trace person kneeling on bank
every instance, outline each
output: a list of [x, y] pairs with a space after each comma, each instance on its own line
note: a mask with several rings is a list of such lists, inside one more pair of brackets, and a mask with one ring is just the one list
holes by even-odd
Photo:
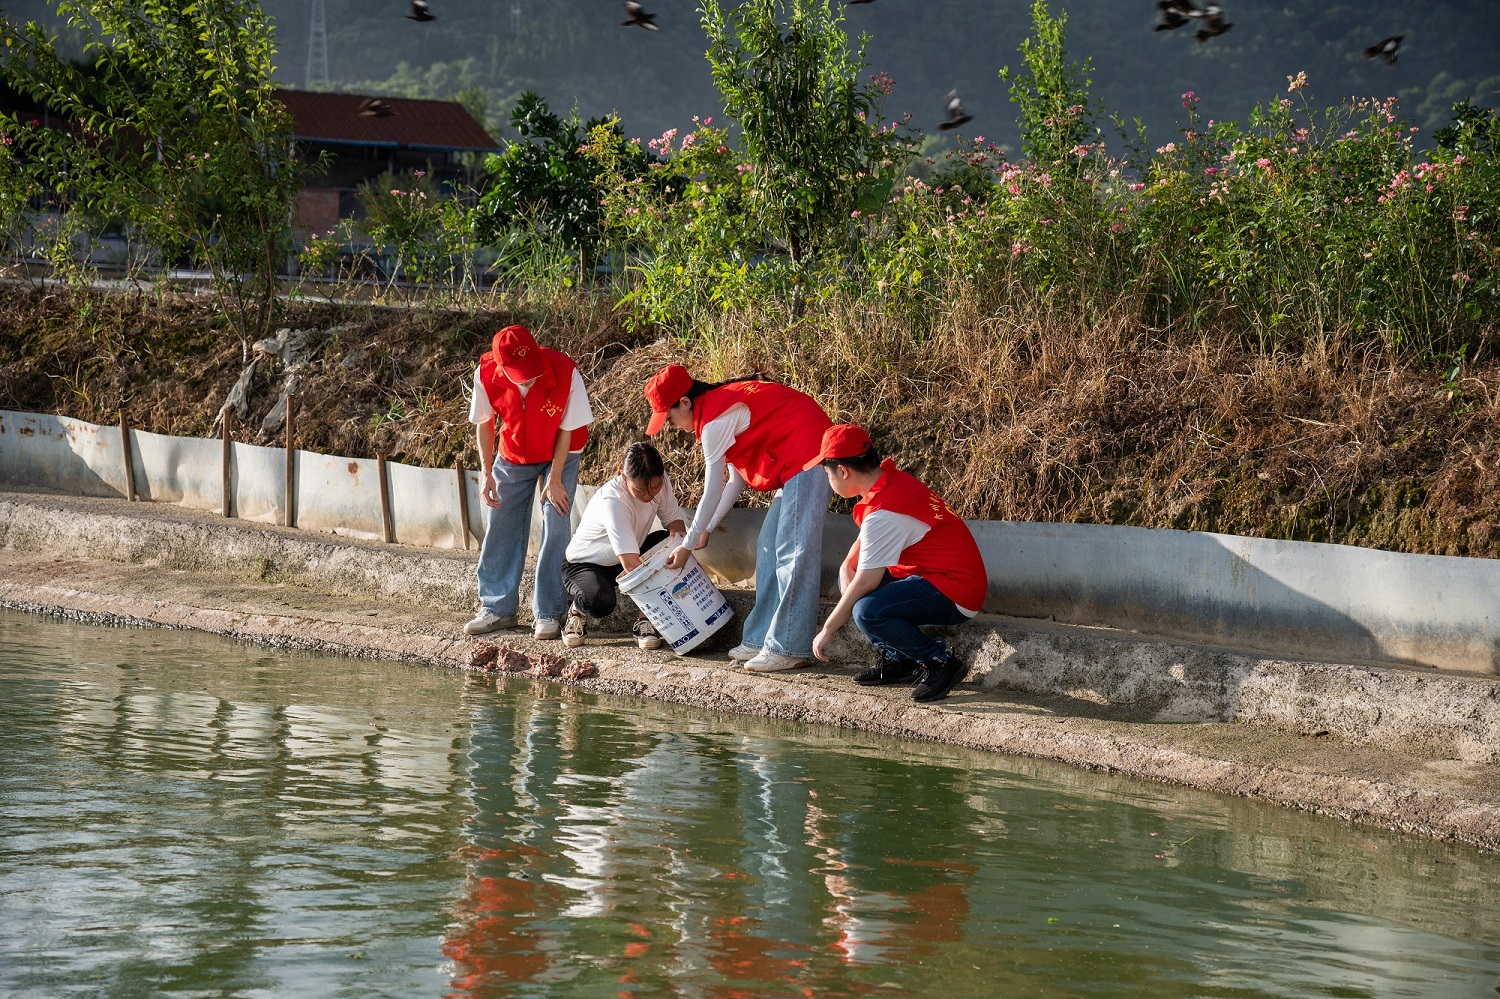
[[840, 628], [851, 619], [876, 649], [878, 662], [853, 677], [861, 686], [916, 683], [913, 700], [923, 702], [942, 699], [968, 674], [969, 666], [920, 629], [925, 626], [953, 626], [974, 617], [986, 597], [989, 579], [977, 545], [966, 524], [925, 484], [880, 456], [862, 427], [841, 424], [825, 431], [820, 454], [808, 467], [822, 464], [834, 493], [845, 498], [861, 497], [852, 514], [860, 532], [839, 571], [841, 598], [815, 637], [812, 650], [818, 659], [828, 661], [827, 648]]
[[[642, 565], [641, 555], [669, 537], [680, 542], [686, 535], [685, 516], [676, 500], [660, 454], [650, 443], [636, 442], [626, 448], [620, 473], [599, 489], [587, 506], [566, 550], [562, 581], [571, 601], [561, 640], [571, 648], [584, 644], [587, 618], [601, 619], [615, 610], [618, 598], [617, 577]], [[632, 628], [640, 649], [659, 649], [665, 642], [642, 613]], [[659, 521], [667, 529], [650, 532], [653, 521]]]

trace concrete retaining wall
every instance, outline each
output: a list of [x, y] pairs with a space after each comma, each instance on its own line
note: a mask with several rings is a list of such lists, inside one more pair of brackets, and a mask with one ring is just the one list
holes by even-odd
[[[1100, 525], [970, 522], [985, 558], [990, 582], [987, 612], [1124, 630], [1308, 659], [1385, 662], [1496, 674], [1500, 666], [1500, 561], [1402, 554], [1344, 546]], [[119, 430], [56, 417], [0, 411], [0, 483], [49, 488], [82, 495], [123, 496], [124, 476]], [[298, 523], [358, 538], [379, 537], [379, 502], [372, 462], [299, 452]], [[199, 509], [219, 510], [219, 443], [132, 432], [139, 494]], [[389, 465], [397, 541], [439, 547], [457, 547], [457, 478], [452, 470]], [[235, 444], [235, 512], [265, 523], [281, 517], [284, 451]], [[699, 558], [723, 581], [752, 578], [761, 511], [735, 510]], [[823, 570], [824, 591], [832, 595], [838, 564], [855, 535], [850, 517], [829, 515], [825, 531]], [[466, 476], [472, 535], [483, 536], [483, 518], [475, 471]], [[575, 522], [593, 489], [580, 485]]]
[[[1170, 724], [1233, 722], [1466, 763], [1500, 763], [1500, 679], [1416, 668], [1321, 664], [1130, 635], [1122, 632], [982, 614], [972, 622], [942, 635], [973, 667], [969, 681], [987, 690], [1027, 692], [1053, 699], [1022, 708], [1013, 701], [956, 707], [966, 713], [993, 711]], [[297, 593], [346, 596], [348, 607], [379, 608], [378, 619], [420, 618], [448, 643], [465, 644], [458, 627], [472, 610], [474, 554], [387, 545], [218, 518], [166, 505], [0, 492], [0, 579], [0, 605], [37, 609], [57, 600], [72, 606], [80, 577], [95, 586], [107, 562], [140, 565], [144, 602], [183, 600], [199, 607], [222, 607], [231, 619], [254, 610], [233, 597], [236, 576], [265, 591], [298, 599]], [[844, 628], [831, 650], [833, 660], [848, 669], [869, 662], [872, 653], [854, 628]], [[739, 628], [733, 623], [703, 648], [709, 659], [738, 640]], [[627, 608], [598, 627], [597, 634], [626, 634], [633, 612]], [[753, 601], [753, 592], [737, 588], [726, 592], [741, 622]], [[307, 638], [288, 622], [288, 640]]]

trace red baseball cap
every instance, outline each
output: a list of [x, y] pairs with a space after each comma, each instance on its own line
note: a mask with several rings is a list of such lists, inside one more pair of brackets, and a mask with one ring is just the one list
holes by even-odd
[[804, 470], [809, 470], [830, 459], [848, 459], [863, 455], [872, 445], [870, 437], [862, 427], [852, 424], [830, 426], [823, 434], [820, 453], [804, 466]]
[[492, 350], [505, 375], [516, 384], [524, 383], [540, 376], [545, 370], [540, 348], [527, 328], [520, 325], [510, 325], [497, 332], [492, 340]]
[[667, 420], [667, 411], [685, 397], [694, 380], [686, 368], [678, 364], [672, 364], [661, 369], [648, 379], [644, 387], [644, 392], [652, 407], [653, 413], [647, 428], [647, 436], [654, 436], [661, 430]]

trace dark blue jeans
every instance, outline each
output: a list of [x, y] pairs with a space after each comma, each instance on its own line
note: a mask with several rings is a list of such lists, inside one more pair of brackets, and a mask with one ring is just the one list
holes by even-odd
[[922, 662], [938, 659], [946, 655], [946, 645], [921, 632], [920, 626], [953, 626], [969, 620], [954, 603], [920, 575], [897, 580], [887, 572], [881, 584], [854, 604], [853, 622], [876, 648], [887, 655]]

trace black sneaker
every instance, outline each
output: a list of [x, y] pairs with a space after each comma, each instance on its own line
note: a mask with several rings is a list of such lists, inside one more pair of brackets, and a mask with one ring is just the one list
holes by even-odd
[[955, 685], [964, 679], [969, 673], [969, 666], [951, 653], [945, 653], [944, 658], [932, 660], [922, 664], [925, 675], [914, 691], [911, 699], [918, 702], [929, 702], [945, 698]]
[[664, 646], [665, 642], [656, 629], [648, 619], [642, 615], [637, 619], [632, 628], [632, 632], [635, 637], [638, 647], [644, 650], [658, 649]]
[[896, 684], [909, 684], [915, 682], [919, 675], [921, 667], [913, 660], [881, 653], [875, 664], [856, 674], [853, 679], [858, 685], [869, 686]]

